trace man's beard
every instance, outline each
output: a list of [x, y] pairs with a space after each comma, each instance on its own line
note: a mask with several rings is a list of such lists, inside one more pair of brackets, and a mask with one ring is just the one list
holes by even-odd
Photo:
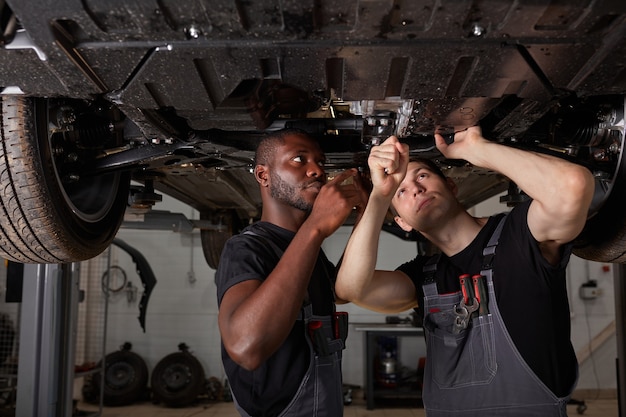
[[292, 185], [286, 182], [277, 174], [270, 172], [271, 185], [270, 186], [270, 193], [273, 198], [287, 205], [306, 212], [310, 212], [312, 208], [312, 204], [303, 199], [299, 192], [302, 188], [298, 185]]

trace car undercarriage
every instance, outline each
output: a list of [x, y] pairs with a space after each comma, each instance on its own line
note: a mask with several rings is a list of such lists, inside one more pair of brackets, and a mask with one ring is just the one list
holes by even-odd
[[393, 133], [410, 146], [411, 155], [431, 158], [458, 184], [460, 201], [468, 208], [506, 190], [502, 202], [513, 205], [526, 197], [505, 177], [458, 160], [447, 160], [434, 148], [433, 132], [448, 134], [479, 124], [488, 139], [512, 146], [553, 154], [590, 168], [597, 180], [596, 194], [586, 227], [577, 242], [575, 253], [583, 258], [606, 262], [626, 261], [626, 229], [623, 154], [626, 83], [626, 4], [622, 1], [530, 1], [478, 0], [437, 1], [252, 1], [230, 0], [188, 2], [135, 0], [62, 0], [46, 3], [24, 0], [0, 0], [0, 102], [2, 117], [0, 255], [19, 262], [52, 263], [86, 260], [107, 248], [127, 213], [148, 213], [158, 206], [162, 192], [188, 204], [200, 212], [203, 246], [209, 266], [216, 267], [224, 240], [260, 215], [261, 202], [257, 184], [251, 172], [255, 146], [261, 136], [286, 127], [302, 128], [319, 140], [326, 154], [328, 171], [357, 167], [365, 173], [368, 150]]

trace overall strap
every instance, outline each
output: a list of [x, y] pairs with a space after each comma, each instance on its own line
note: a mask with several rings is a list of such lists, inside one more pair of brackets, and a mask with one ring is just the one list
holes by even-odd
[[[483, 258], [481, 272], [482, 275], [491, 274], [491, 271], [496, 250], [503, 227], [505, 221], [508, 213], [504, 213], [496, 228], [490, 238], [486, 246], [483, 250]], [[428, 284], [433, 284], [435, 281], [435, 277], [439, 260], [442, 254], [438, 254], [433, 256], [427, 261], [423, 267], [424, 279], [424, 285], [425, 292], [430, 290], [428, 287], [432, 288], [433, 286]]]
[[487, 276], [487, 274], [491, 275], [496, 250], [503, 227], [504, 224], [507, 217], [508, 213], [505, 213], [500, 220], [487, 245], [483, 250], [483, 259], [481, 271], [481, 275]]
[[437, 292], [435, 276], [437, 269], [438, 263], [441, 257], [440, 253], [429, 258], [423, 267], [424, 278], [423, 283], [423, 287], [425, 297], [432, 296], [436, 296]]

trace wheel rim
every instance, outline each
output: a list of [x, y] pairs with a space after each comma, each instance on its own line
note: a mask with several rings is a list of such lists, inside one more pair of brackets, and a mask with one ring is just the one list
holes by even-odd
[[45, 131], [48, 139], [47, 148], [50, 153], [51, 168], [54, 172], [56, 183], [67, 206], [77, 218], [86, 223], [94, 223], [106, 217], [113, 206], [121, 183], [121, 173], [112, 173], [89, 176], [80, 174], [80, 168], [88, 165], [90, 160], [96, 157], [98, 150], [94, 138], [105, 143], [104, 146], [113, 146], [108, 137], [104, 142], [105, 134], [112, 137], [111, 132], [107, 132], [102, 126], [89, 130], [80, 127], [88, 122], [84, 122], [79, 118], [81, 113], [79, 109], [66, 103], [46, 101], [38, 101], [34, 104], [38, 131]]
[[[610, 161], [607, 163], [600, 162], [599, 169], [594, 169], [595, 183], [595, 190], [589, 211], [591, 217], [597, 214], [609, 198], [619, 177], [619, 173], [624, 162], [624, 153], [625, 113], [626, 104], [612, 108], [611, 114], [607, 115], [604, 126], [598, 126], [596, 135], [592, 136], [589, 142], [592, 147], [594, 139], [601, 143], [607, 149], [612, 149], [612, 152], [603, 151], [602, 154]], [[600, 153], [597, 159], [602, 159]]]
[[181, 364], [174, 364], [169, 366], [165, 369], [161, 378], [162, 386], [169, 392], [177, 392], [189, 386], [192, 380], [192, 374], [191, 370], [188, 366]]
[[136, 378], [134, 369], [128, 364], [123, 362], [114, 364], [109, 367], [106, 372], [106, 382], [107, 386], [115, 390], [119, 390], [123, 389], [131, 384]]

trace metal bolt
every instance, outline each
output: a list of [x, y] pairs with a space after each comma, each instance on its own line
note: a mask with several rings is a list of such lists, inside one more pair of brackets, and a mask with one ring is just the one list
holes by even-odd
[[613, 154], [619, 154], [620, 150], [620, 143], [616, 141], [615, 141], [611, 143], [608, 148], [608, 152], [609, 152]]
[[195, 39], [199, 38], [202, 33], [200, 29], [199, 29], [194, 25], [193, 25], [188, 28], [185, 29], [185, 32], [188, 39]]
[[606, 159], [606, 153], [604, 150], [600, 149], [593, 152], [593, 158], [598, 161], [601, 161]]
[[477, 23], [474, 23], [472, 26], [471, 35], [476, 37], [480, 37], [484, 35], [485, 31], [484, 27], [483, 27]]
[[57, 122], [61, 127], [65, 127], [68, 125], [70, 125], [76, 121], [76, 117], [75, 113], [71, 107], [66, 106], [59, 109], [57, 118]]

